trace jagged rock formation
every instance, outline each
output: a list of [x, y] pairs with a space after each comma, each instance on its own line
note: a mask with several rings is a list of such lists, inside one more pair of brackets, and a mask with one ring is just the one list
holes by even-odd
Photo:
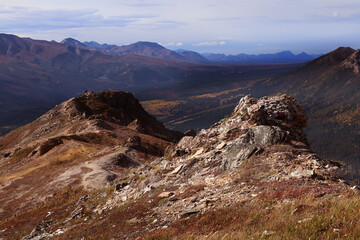
[[[134, 239], [160, 229], [167, 229], [171, 225], [175, 229], [179, 227], [179, 221], [211, 212], [215, 212], [240, 203], [253, 203], [257, 201], [273, 202], [272, 208], [278, 208], [285, 200], [290, 203], [301, 197], [325, 198], [330, 195], [353, 191], [336, 174], [339, 164], [321, 159], [309, 149], [303, 129], [307, 123], [307, 118], [303, 110], [292, 97], [282, 95], [257, 99], [249, 95], [241, 99], [230, 117], [223, 119], [208, 129], [204, 129], [195, 136], [184, 136], [176, 146], [168, 147], [163, 157], [154, 158], [146, 162], [141, 161], [133, 162], [135, 151], [141, 151], [144, 139], [142, 135], [129, 137], [123, 147], [129, 147], [134, 150], [121, 151], [115, 146], [113, 151], [99, 149], [93, 154], [99, 161], [107, 164], [133, 168], [132, 172], [124, 172], [118, 180], [109, 175], [115, 191], [93, 192], [81, 197], [75, 204], [65, 205], [68, 210], [68, 215], [46, 227], [41, 227], [51, 219], [56, 219], [56, 214], [42, 218], [38, 225], [26, 239], [34, 239], [40, 236], [46, 239], [56, 236], [66, 237], [77, 236], [95, 236]], [[91, 129], [108, 133], [117, 131], [107, 129], [114, 128], [119, 113], [110, 108], [88, 103], [110, 93], [106, 92], [101, 94], [90, 93], [90, 99], [85, 95], [74, 101], [67, 102], [59, 108], [76, 121], [105, 121], [100, 124], [82, 124], [82, 128], [71, 127], [78, 133]], [[60, 140], [49, 141], [44, 150], [63, 145]], [[121, 218], [121, 224], [128, 223], [127, 227], [116, 228], [115, 222]], [[98, 236], [97, 228], [107, 227], [108, 231]], [[70, 102], [77, 107], [66, 108]], [[111, 120], [103, 120], [105, 114]], [[120, 124], [129, 124], [130, 119]], [[44, 156], [54, 151], [50, 149]], [[69, 141], [64, 137], [63, 142]], [[50, 111], [48, 115], [55, 114]]]
[[70, 100], [65, 103], [64, 106], [60, 106], [49, 112], [45, 117], [46, 119], [49, 114], [52, 117], [58, 117], [59, 112], [58, 109], [65, 108], [65, 112], [61, 114], [68, 114], [69, 118], [74, 119], [80, 119], [99, 120], [99, 123], [106, 121], [123, 126], [127, 126], [142, 133], [162, 138], [165, 140], [178, 142], [183, 134], [166, 129], [161, 122], [158, 121], [144, 110], [137, 99], [135, 99], [131, 93], [114, 91], [104, 91], [99, 93], [90, 92], [86, 92], [81, 96]]
[[[178, 144], [175, 149], [169, 152], [171, 156], [168, 161], [164, 160], [160, 164], [170, 171], [164, 176], [162, 181], [158, 179], [154, 182], [148, 182], [154, 188], [166, 183], [171, 183], [180, 188], [170, 193], [175, 196], [181, 195], [188, 191], [190, 185], [196, 186], [206, 184], [204, 188], [197, 191], [195, 200], [194, 196], [177, 201], [175, 200], [166, 206], [160, 207], [155, 210], [166, 222], [170, 219], [173, 221], [179, 217], [185, 217], [230, 205], [236, 202], [252, 199], [272, 192], [267, 186], [277, 186], [281, 191], [294, 185], [319, 186], [316, 191], [310, 188], [306, 190], [304, 194], [317, 194], [317, 191], [327, 191], [327, 187], [321, 190], [322, 184], [336, 186], [336, 192], [346, 189], [334, 172], [339, 168], [339, 164], [321, 159], [309, 149], [306, 137], [303, 130], [307, 123], [307, 118], [304, 111], [293, 98], [283, 95], [256, 99], [249, 95], [240, 100], [231, 116], [215, 124], [209, 129], [200, 131], [195, 137], [185, 136]], [[132, 192], [124, 191], [117, 195], [130, 197]]]
[[274, 93], [283, 93], [295, 97], [305, 109], [309, 116], [309, 126], [306, 131], [309, 140], [314, 151], [324, 158], [331, 159], [338, 161], [344, 161], [349, 167], [347, 171], [346, 178], [358, 183], [359, 174], [351, 169], [359, 169], [360, 149], [358, 146], [359, 138], [359, 107], [358, 105], [360, 97], [359, 91], [360, 87], [360, 76], [357, 72], [359, 67], [359, 50], [355, 50], [347, 47], [341, 47], [308, 63], [301, 67], [287, 73], [266, 80], [257, 86], [253, 88], [253, 92], [262, 95], [268, 95]]
[[293, 142], [300, 142], [307, 146], [307, 141], [302, 129], [306, 126], [307, 120], [306, 114], [303, 109], [297, 104], [293, 98], [285, 96], [266, 97], [258, 100], [249, 95], [241, 99], [234, 111], [229, 118], [215, 124], [208, 130], [202, 130], [193, 140], [187, 140], [186, 144], [180, 141], [178, 151], [186, 152], [186, 149], [206, 149], [214, 143], [218, 143], [217, 147], [212, 146], [216, 151], [222, 149], [226, 155], [216, 154], [217, 158], [221, 159], [223, 168], [228, 169], [239, 165], [244, 160], [249, 158], [254, 154], [262, 153], [267, 146], [284, 143], [290, 144]]

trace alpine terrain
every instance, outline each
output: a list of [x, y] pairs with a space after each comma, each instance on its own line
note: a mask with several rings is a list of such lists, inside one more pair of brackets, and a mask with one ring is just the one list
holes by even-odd
[[9, 133], [0, 139], [1, 173], [0, 183], [1, 205], [0, 236], [4, 239], [227, 239], [260, 238], [288, 239], [309, 238], [325, 239], [346, 236], [352, 238], [359, 237], [357, 213], [360, 209], [357, 187], [348, 186], [338, 175], [341, 164], [319, 158], [309, 147], [306, 135], [303, 130], [308, 120], [304, 110], [291, 96], [279, 95], [257, 99], [249, 95], [241, 98], [231, 115], [198, 133], [190, 130], [184, 134], [166, 129], [161, 123], [147, 113], [130, 93], [107, 90], [99, 93], [89, 92], [61, 103], [33, 122]]

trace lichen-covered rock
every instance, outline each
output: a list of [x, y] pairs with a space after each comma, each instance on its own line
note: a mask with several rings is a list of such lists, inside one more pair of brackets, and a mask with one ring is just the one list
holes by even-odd
[[[264, 97], [260, 99], [255, 99], [251, 95], [247, 95], [240, 100], [230, 117], [222, 120], [215, 124], [209, 129], [200, 131], [193, 139], [189, 137], [184, 137], [175, 148], [176, 152], [173, 156], [180, 156], [191, 153], [193, 157], [199, 157], [204, 152], [213, 150], [219, 152], [212, 158], [217, 159], [221, 158], [221, 166], [224, 168], [233, 168], [239, 166], [242, 161], [262, 152], [266, 147], [277, 144], [284, 143], [288, 144], [295, 141], [307, 146], [307, 140], [303, 130], [307, 123], [307, 117], [302, 107], [300, 107], [294, 98], [284, 95], [268, 97]], [[221, 147], [214, 146], [219, 144], [221, 141]], [[220, 157], [223, 155], [227, 157]]]
[[264, 97], [258, 100], [254, 98], [250, 95], [248, 95], [241, 99], [235, 109], [234, 108], [233, 116], [236, 117], [240, 115], [244, 120], [249, 119], [253, 124], [262, 125], [283, 125], [289, 127], [302, 128], [306, 126], [307, 122], [307, 117], [305, 112], [303, 108], [298, 104], [294, 98], [284, 95], [274, 96], [268, 97]]
[[137, 162], [131, 159], [130, 157], [123, 153], [114, 153], [116, 154], [112, 154], [108, 156], [107, 157], [107, 162], [112, 165], [116, 166], [120, 166], [126, 168], [133, 166], [137, 166], [141, 165]]
[[246, 143], [258, 145], [262, 147], [266, 146], [267, 145], [273, 145], [277, 143], [283, 142], [286, 139], [287, 133], [280, 128], [276, 126], [271, 126], [261, 125], [259, 126], [255, 126], [249, 129], [244, 140]]

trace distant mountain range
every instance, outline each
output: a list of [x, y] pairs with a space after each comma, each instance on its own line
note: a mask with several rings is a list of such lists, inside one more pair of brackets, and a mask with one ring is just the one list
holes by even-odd
[[178, 52], [172, 51], [156, 43], [152, 42], [146, 42], [142, 41], [138, 42], [128, 45], [118, 46], [116, 45], [100, 44], [94, 41], [90, 42], [81, 42], [75, 39], [71, 38], [67, 38], [60, 42], [65, 45], [86, 49], [99, 51], [103, 53], [118, 56], [123, 56], [127, 54], [134, 54], [149, 57], [159, 58], [185, 62], [204, 63], [208, 63], [209, 61], [198, 53], [191, 51], [186, 51]]
[[321, 56], [323, 54], [315, 55], [310, 55], [304, 52], [296, 55], [289, 51], [285, 51], [272, 54], [263, 54], [255, 55], [243, 54], [231, 55], [208, 53], [200, 54], [196, 52], [183, 49], [179, 49], [174, 51], [168, 49], [154, 42], [146, 42], [142, 41], [127, 45], [119, 46], [115, 45], [101, 44], [93, 41], [89, 42], [81, 42], [72, 38], [67, 38], [60, 42], [61, 44], [84, 49], [100, 51], [106, 54], [121, 56], [128, 54], [133, 54], [150, 57], [179, 61], [197, 63], [231, 63], [252, 64], [256, 63], [261, 64], [275, 64], [298, 63], [303, 63], [314, 59]]
[[217, 62], [234, 63], [267, 63], [265, 64], [272, 63], [280, 64], [287, 63], [301, 63], [309, 61], [321, 56], [323, 54], [315, 55], [310, 55], [304, 52], [300, 53], [301, 54], [296, 55], [289, 51], [282, 51], [282, 52], [271, 54], [248, 55], [248, 54], [227, 55], [223, 54], [207, 53], [201, 54], [206, 58], [211, 61]]
[[[80, 94], [85, 90], [100, 91], [104, 89], [131, 91], [137, 94], [141, 91], [149, 97], [148, 90], [175, 87], [177, 91], [169, 93], [162, 91], [155, 96], [165, 97], [169, 94], [173, 96], [184, 93], [178, 86], [187, 86], [186, 91], [200, 91], [220, 88], [219, 84], [225, 84], [229, 85], [235, 82], [241, 85], [243, 81], [248, 81], [247, 74], [264, 74], [269, 77], [274, 73], [272, 67], [259, 69], [255, 67], [247, 67], [234, 65], [226, 66], [209, 63], [199, 63], [191, 61], [202, 61], [198, 54], [187, 51], [177, 53], [167, 49], [155, 43], [141, 42], [125, 46], [99, 45], [93, 42], [85, 44], [73, 39], [66, 39], [61, 43], [22, 38], [15, 35], [0, 34], [0, 134], [31, 121], [51, 107], [66, 99]], [[291, 67], [286, 65], [285, 69]]]

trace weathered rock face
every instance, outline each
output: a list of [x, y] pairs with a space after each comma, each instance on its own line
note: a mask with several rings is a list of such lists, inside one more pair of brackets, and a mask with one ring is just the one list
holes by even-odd
[[73, 98], [56, 107], [40, 118], [40, 121], [47, 118], [53, 119], [66, 116], [72, 121], [79, 119], [96, 120], [96, 122], [99, 127], [110, 129], [112, 127], [107, 124], [104, 121], [128, 127], [134, 130], [170, 141], [178, 142], [183, 135], [182, 133], [166, 129], [161, 122], [158, 121], [152, 116], [145, 111], [137, 99], [131, 94], [132, 93], [116, 91], [107, 90], [100, 92], [89, 92], [85, 91], [81, 96]]
[[233, 115], [242, 114], [242, 120], [246, 120], [250, 118], [254, 124], [261, 125], [281, 125], [293, 128], [302, 128], [306, 126], [307, 122], [307, 117], [302, 107], [298, 105], [295, 99], [291, 97], [285, 95], [268, 97], [264, 97], [258, 100], [254, 98], [250, 95], [249, 95], [242, 98], [239, 103], [234, 110]]
[[[230, 168], [238, 166], [239, 162], [249, 158], [253, 155], [261, 154], [267, 146], [284, 143], [289, 144], [293, 142], [301, 143], [306, 146], [307, 140], [303, 130], [307, 123], [307, 117], [302, 107], [297, 104], [296, 100], [291, 97], [283, 95], [256, 99], [249, 95], [241, 99], [229, 118], [223, 120], [213, 125], [210, 129], [201, 131], [195, 138], [190, 140], [189, 136], [180, 141], [176, 150], [177, 154], [189, 152], [189, 149], [201, 148], [210, 151], [213, 149], [219, 150], [223, 148], [227, 150], [222, 152], [226, 157], [221, 156], [223, 168]], [[219, 144], [217, 147], [213, 144]]]

